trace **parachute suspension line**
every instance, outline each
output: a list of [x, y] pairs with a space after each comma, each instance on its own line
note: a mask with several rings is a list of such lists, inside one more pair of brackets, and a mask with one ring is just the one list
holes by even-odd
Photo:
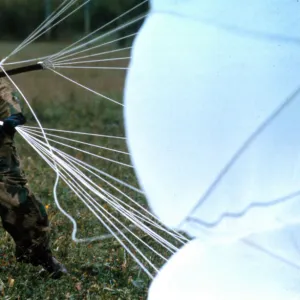
[[[94, 172], [89, 168], [85, 167], [85, 165], [82, 161], [78, 163], [79, 160], [74, 158], [67, 154], [57, 149], [55, 151], [60, 154], [63, 155], [68, 162], [74, 165], [74, 163], [78, 166], [87, 171], [91, 174], [110, 186], [111, 187], [119, 193], [124, 196], [132, 203], [138, 207], [138, 208], [143, 210], [144, 212], [145, 213], [155, 219], [159, 222], [156, 217], [126, 194], [123, 192]], [[120, 203], [126, 207], [131, 211], [133, 210], [136, 217], [144, 219], [143, 220], [143, 221], [152, 225], [158, 229], [164, 231], [171, 236], [179, 241], [183, 240], [187, 240], [186, 238], [179, 234], [178, 233], [174, 234], [165, 229], [160, 225], [151, 220], [150, 218], [144, 215], [133, 207], [129, 205], [125, 202], [115, 197], [116, 201]], [[22, 130], [26, 132], [23, 127], [22, 126]], [[114, 197], [112, 194], [111, 197]], [[92, 166], [87, 165], [90, 167]]]
[[[111, 206], [117, 210], [128, 219], [136, 226], [144, 231], [147, 235], [151, 236], [156, 239], [159, 244], [168, 248], [170, 246], [174, 248], [174, 246], [166, 241], [161, 237], [139, 221], [135, 216], [135, 215], [123, 209], [123, 210], [117, 205], [110, 201]], [[83, 185], [87, 186], [88, 190], [93, 192], [102, 198], [103, 198], [103, 194], [99, 194], [94, 187], [90, 185], [87, 181], [91, 181], [88, 177], [78, 170], [69, 164], [62, 164], [61, 159], [58, 159], [56, 154], [55, 157], [59, 163], [59, 165], [63, 167], [73, 174], [73, 178], [77, 178]], [[68, 184], [81, 200], [89, 203], [88, 206], [91, 210], [92, 207], [105, 218], [105, 213], [101, 212], [101, 208], [104, 208], [97, 203], [96, 204], [94, 198], [89, 195], [79, 187], [78, 183], [71, 184], [68, 180]], [[136, 238], [144, 245], [152, 251], [161, 258], [165, 260], [165, 258], [158, 252], [139, 238], [129, 228], [128, 232], [132, 234]], [[141, 251], [135, 247], [135, 249], [149, 264], [156, 271], [158, 270]], [[104, 200], [108, 201], [108, 198], [115, 199], [117, 198], [104, 191], [105, 196]], [[110, 213], [106, 211], [110, 218], [114, 219], [118, 224], [120, 221]], [[111, 222], [107, 217], [106, 219], [115, 229], [119, 228]], [[23, 131], [23, 136], [25, 135], [27, 141], [29, 140], [28, 135]], [[173, 252], [177, 250], [177, 248], [172, 249], [168, 249]], [[45, 146], [43, 149], [49, 151]], [[121, 243], [124, 248], [126, 249], [125, 245]], [[124, 223], [120, 225], [125, 226]], [[92, 182], [95, 187], [97, 186]], [[29, 141], [31, 145], [32, 141]], [[36, 144], [36, 140], [34, 137], [35, 142]], [[128, 242], [132, 243], [127, 239]], [[19, 131], [22, 131], [20, 128]], [[117, 233], [121, 234], [120, 232]]]
[[[146, 230], [141, 222], [139, 225], [135, 220], [127, 216], [127, 220], [128, 219], [136, 226], [141, 229], [150, 236], [151, 236], [154, 238], [152, 231], [148, 232], [150, 231], [146, 228]], [[108, 204], [109, 204], [118, 211], [124, 216], [126, 217], [126, 214], [122, 213], [123, 212], [119, 209], [121, 208], [116, 206], [111, 202], [107, 200], [109, 199], [107, 198], [105, 199]], [[102, 189], [100, 190], [109, 197], [113, 197], [112, 195], [106, 192]], [[157, 243], [158, 241], [162, 246], [166, 247], [166, 246], [157, 239]], [[157, 254], [159, 256], [160, 256], [155, 250], [148, 248]], [[94, 187], [98, 188], [93, 182], [92, 183], [96, 186]], [[88, 187], [89, 190], [91, 190], [91, 187]], [[135, 236], [138, 240], [139, 238]], [[171, 250], [167, 248], [165, 248], [168, 250]], [[148, 246], [144, 244], [145, 243], [142, 243], [146, 246]], [[91, 182], [90, 178], [89, 181]], [[126, 209], [125, 212], [127, 213]], [[176, 249], [177, 251], [177, 248]]]
[[[65, 20], [67, 18], [72, 15], [84, 6], [89, 2], [92, 0], [86, 0], [85, 2], [71, 12], [67, 15], [61, 19], [59, 21], [48, 27], [46, 29], [23, 46], [23, 48], [27, 46], [31, 43], [38, 39], [38, 38], [42, 36], [47, 32], [55, 27]], [[76, 1], [78, 0], [74, 0]]]
[[[64, 8], [63, 5], [69, 0], [65, 0], [53, 13], [33, 31], [11, 54], [12, 55], [13, 55], [20, 51], [24, 48], [26, 44], [28, 44], [38, 35], [39, 35], [42, 30], [48, 26], [62, 14], [73, 4], [78, 0], [74, 0], [70, 1]], [[61, 9], [61, 10], [58, 9], [62, 8]]]
[[[18, 132], [27, 142], [41, 157], [53, 170], [55, 168], [53, 162], [47, 158], [48, 156], [51, 160], [50, 154], [49, 156], [46, 150], [38, 143], [32, 139], [30, 137], [23, 129], [20, 129], [23, 127], [18, 127], [16, 128]], [[96, 238], [98, 239], [96, 240], [102, 240], [110, 238], [113, 238], [114, 236], [110, 234]], [[60, 174], [63, 179], [66, 179], [66, 176], [64, 174]]]
[[133, 166], [131, 165], [116, 161], [117, 160], [110, 159], [103, 156], [92, 153], [79, 148], [75, 147], [72, 146], [55, 140], [50, 138], [46, 138], [49, 139], [47, 140], [55, 143], [66, 147], [77, 151], [80, 152], [93, 156], [97, 158], [100, 158], [107, 161], [115, 163], [119, 165], [131, 168], [133, 168]]
[[74, 43], [61, 50], [61, 51], [56, 54], [55, 54], [48, 58], [51, 59], [56, 59], [54, 58], [63, 55], [69, 49], [78, 44], [84, 40], [87, 39], [96, 33], [117, 21], [118, 20], [125, 16], [139, 7], [146, 3], [148, 3], [148, 0], [146, 0], [144, 1], [130, 9], [119, 16], [115, 18], [99, 28], [95, 30], [86, 36], [85, 36]]
[[[124, 24], [119, 26], [116, 28], [105, 33], [100, 36], [93, 39], [92, 40], [80, 45], [68, 50], [69, 51], [64, 52], [58, 56], [59, 55], [52, 57], [54, 58], [50, 58], [51, 61], [55, 61], [59, 58], [64, 58], [76, 55], [77, 54], [96, 48], [94, 47], [78, 51], [76, 50], [79, 50], [86, 47], [87, 45], [92, 44], [113, 34], [136, 23], [137, 22], [143, 20], [148, 15], [146, 14], [128, 22]], [[115, 40], [115, 41], [130, 37], [130, 36], [134, 36], [138, 33], [134, 33], [123, 38]], [[77, 51], [78, 52], [71, 53], [75, 51]]]
[[[47, 136], [53, 137], [55, 138], [64, 140], [80, 144], [97, 148], [122, 154], [130, 156], [128, 155], [131, 155], [127, 152], [114, 149], [102, 146], [96, 145], [98, 144], [94, 144], [83, 142], [81, 141], [68, 138], [56, 135], [47, 133]], [[30, 133], [31, 135], [41, 137], [41, 134], [34, 130], [27, 129], [26, 131]]]
[[97, 56], [101, 56], [106, 54], [110, 54], [112, 53], [124, 51], [130, 50], [133, 48], [131, 47], [127, 47], [118, 49], [114, 50], [111, 50], [103, 52], [87, 55], [79, 57], [73, 58], [66, 60], [59, 60], [55, 62], [60, 64], [62, 63], [71, 62], [76, 60], [88, 58]]
[[50, 61], [55, 61], [76, 55], [77, 55], [84, 52], [110, 44], [117, 41], [123, 40], [127, 38], [135, 36], [137, 33], [130, 34], [124, 37], [116, 39], [110, 42], [99, 45], [101, 46], [96, 46], [89, 48], [81, 50], [80, 49], [85, 48], [89, 45], [94, 43], [100, 40], [112, 35], [121, 30], [134, 24], [139, 21], [143, 20], [148, 15], [146, 14], [145, 14], [120, 26], [97, 37], [92, 40], [80, 45], [68, 50], [68, 51], [64, 52], [59, 55], [54, 56], [49, 58]]
[[95, 69], [112, 70], [127, 70], [130, 68], [126, 67], [103, 67], [87, 66], [64, 66], [54, 65], [55, 68], [64, 69]]
[[[28, 41], [24, 42], [15, 50], [6, 58], [8, 58], [13, 55], [20, 51], [34, 41], [43, 35], [48, 31], [53, 28], [72, 15], [76, 12], [86, 4], [92, 0], [86, 0], [85, 2], [61, 19], [54, 24], [50, 26], [50, 24], [60, 16], [78, 0], [73, 0], [68, 4], [62, 8], [60, 12], [59, 12], [49, 21], [45, 24], [37, 31], [35, 35], [31, 37]], [[44, 31], [42, 30], [46, 27], [47, 27]]]
[[[68, 158], [85, 166], [91, 170], [93, 170], [105, 177], [110, 179], [119, 184], [127, 188], [140, 194], [144, 194], [144, 192], [137, 188], [105, 172], [100, 170], [93, 166], [78, 159], [67, 154], [64, 154], [68, 156]], [[17, 128], [22, 128], [23, 131], [29, 134], [25, 129], [24, 126], [22, 126]], [[146, 210], [145, 210], [148, 214], [152, 214]], [[56, 150], [59, 151], [61, 150]], [[152, 216], [154, 217], [153, 214]]]
[[[99, 46], [93, 47], [90, 49], [85, 49], [78, 52], [78, 50], [84, 48], [88, 45], [96, 42], [101, 39], [102, 39], [139, 21], [143, 19], [147, 16], [143, 15], [120, 26], [102, 35], [84, 43], [79, 45], [78, 44], [82, 41], [86, 40], [97, 32], [120, 19], [136, 9], [142, 5], [148, 2], [148, 0], [142, 2], [127, 11], [111, 21], [102, 26], [86, 36], [82, 37], [81, 39], [65, 48], [54, 55], [50, 55], [35, 59], [22, 60], [22, 61], [6, 63], [7, 59], [16, 54], [31, 43], [33, 42], [49, 30], [59, 24], [64, 20], [72, 15], [80, 9], [89, 2], [92, 0], [87, 0], [83, 3], [74, 9], [68, 14], [64, 16], [59, 20], [58, 19], [79, 0], [73, 0], [69, 1], [65, 0], [48, 18], [13, 51], [2, 61], [2, 65], [6, 65], [23, 63], [34, 62], [39, 60], [47, 64], [47, 61], [57, 60], [60, 61], [71, 56], [77, 55], [85, 51], [89, 51], [99, 47], [131, 37], [137, 34], [129, 35], [104, 44]], [[121, 49], [116, 50], [112, 50], [111, 54], [116, 51], [121, 51]], [[54, 21], [58, 21], [56, 23], [52, 24]], [[123, 50], [132, 48], [128, 47]], [[66, 56], [64, 56], [69, 53], [72, 53]], [[91, 54], [97, 56], [98, 54]], [[109, 54], [109, 51], [105, 52]], [[105, 53], [101, 53], [100, 55]]]
[[[106, 51], [92, 54], [74, 58], [67, 60], [63, 60], [58, 62], [59, 64], [64, 63], [68, 63], [76, 60], [89, 58], [91, 57], [102, 56], [108, 54], [124, 51], [127, 51], [132, 49], [132, 47], [126, 47], [122, 48], [113, 50]], [[32, 62], [36, 62], [36, 63], [40, 61], [42, 62], [49, 58], [47, 57], [49, 56], [44, 56], [44, 57], [32, 59], [17, 61], [5, 63], [1, 64], [4, 66], [8, 66], [12, 65], [21, 64]]]
[[[158, 219], [139, 204], [127, 195], [121, 191], [113, 185], [96, 174], [87, 168], [86, 168], [82, 162], [78, 163], [79, 160], [74, 158], [60, 150], [57, 149], [53, 147], [55, 153], [57, 153], [61, 156], [65, 156], [64, 157], [68, 162], [74, 166], [74, 162], [77, 166], [79, 166], [85, 170], [89, 171], [91, 174], [100, 179], [106, 183], [107, 183], [121, 194], [123, 195], [139, 208], [141, 209], [148, 215], [155, 219]], [[122, 204], [130, 209], [130, 211], [134, 211], [135, 215], [140, 215], [140, 217], [144, 220], [148, 221], [153, 224], [155, 224], [149, 217], [147, 217], [133, 207], [128, 205], [128, 204], [114, 196], [110, 195], [116, 200], [117, 198], [117, 202]], [[160, 225], [156, 224], [159, 229], [167, 231], [165, 230], [167, 229], [163, 229]], [[176, 236], [180, 236], [182, 238], [186, 240], [183, 236], [177, 233], [176, 232]], [[37, 138], [31, 138], [33, 139], [37, 141], [38, 141]], [[22, 132], [27, 132], [22, 129]], [[85, 178], [88, 178], [87, 180], [91, 181], [88, 177]], [[92, 182], [93, 186], [94, 185], [96, 183]]]
[[53, 20], [55, 15], [58, 15], [59, 11], [65, 4], [68, 0], [64, 0], [47, 18], [27, 37], [19, 46], [16, 50], [19, 48], [24, 44], [28, 42], [31, 38], [37, 35], [44, 27], [49, 25]]
[[[77, 185], [72, 183], [68, 179], [64, 181], [76, 195], [95, 216], [101, 223], [120, 244], [132, 257], [136, 262], [144, 271], [151, 279], [153, 276], [150, 272], [136, 256], [130, 249], [122, 240], [119, 236], [120, 235], [133, 247], [136, 252], [140, 253], [140, 251], [125, 235], [102, 211], [99, 211], [100, 215], [98, 215], [96, 211], [92, 208], [93, 204], [90, 201], [86, 194], [79, 190]], [[96, 237], [88, 239], [76, 239], [77, 229], [77, 225], [74, 219], [75, 225], [73, 229], [72, 237], [73, 241], [78, 243], [85, 242], [90, 242], [103, 239], [101, 238]], [[23, 133], [23, 136], [36, 151], [41, 155], [41, 151], [44, 151], [47, 156], [48, 154], [48, 149], [35, 145], [34, 147], [34, 142]], [[52, 167], [51, 161], [47, 160], [44, 156], [45, 161], [49, 163], [50, 167]], [[141, 254], [143, 258], [144, 256], [146, 260], [149, 260], [145, 257], [142, 252]], [[104, 217], [105, 221], [101, 218], [100, 214]], [[114, 230], [108, 225], [109, 223], [114, 229]], [[65, 175], [63, 178], [66, 179]], [[39, 148], [42, 150], [37, 150]], [[157, 271], [155, 267], [153, 268]], [[116, 230], [117, 232], [113, 231]]]
[[132, 57], [120, 57], [118, 58], [111, 58], [95, 60], [82, 61], [76, 62], [63, 62], [55, 63], [54, 66], [58, 65], [61, 66], [73, 64], [88, 63], [100, 62], [117, 61], [124, 60], [128, 60]]
[[[73, 162], [75, 162], [75, 164], [79, 165], [91, 173], [96, 177], [109, 184], [107, 180], [105, 180], [95, 173], [93, 172], [89, 169], [85, 167], [83, 163], [81, 164], [76, 161], [73, 157], [64, 153], [65, 156], [69, 158], [67, 159], [70, 160], [70, 157]], [[131, 198], [124, 193], [120, 191], [120, 190], [116, 188], [117, 190], [129, 199], [135, 204], [139, 206], [139, 208], [141, 208], [147, 213], [151, 215], [148, 211], [136, 202]], [[32, 132], [27, 130], [22, 126], [22, 131], [28, 134], [28, 135], [35, 136]], [[58, 150], [56, 152], [63, 153], [62, 151]], [[41, 137], [41, 135], [36, 135], [39, 137]], [[111, 185], [111, 186], [115, 188], [115, 186]], [[140, 191], [139, 191], [139, 192], [143, 193]], [[152, 217], [154, 217], [153, 214]], [[48, 133], [47, 135], [49, 135]]]
[[123, 104], [115, 100], [100, 93], [92, 89], [85, 86], [86, 85], [81, 84], [74, 80], [66, 76], [51, 68], [48, 69], [50, 70], [58, 75], [75, 84], [103, 98], [117, 104], [121, 106], [125, 106]]
[[[129, 200], [140, 209], [142, 210], [148, 215], [152, 218], [159, 222], [157, 218], [137, 202], [135, 201], [130, 197], [112, 184], [91, 170], [92, 166], [80, 161], [77, 159], [57, 149], [56, 150], [57, 152], [64, 155], [68, 161], [74, 163], [90, 173], [111, 187]], [[134, 208], [134, 207], [129, 205], [125, 202], [119, 199], [117, 201], [121, 202], [122, 204], [132, 211], [133, 210], [138, 218], [142, 218], [144, 222], [145, 222], [153, 226], [169, 235], [175, 239], [181, 242], [184, 241], [182, 240], [187, 241], [188, 239], [176, 232], [175, 231], [171, 232], [167, 230], [153, 221], [148, 217], [144, 215], [139, 211]], [[26, 132], [23, 127], [21, 128]], [[84, 166], [88, 165], [88, 168]], [[139, 191], [137, 191], [141, 193], [143, 192]]]
[[[40, 32], [41, 29], [45, 27], [43, 26], [46, 25], [47, 26], [55, 14], [57, 14], [59, 9], [69, 0], [65, 0], [60, 6], [41, 23], [26, 39], [17, 47], [9, 54], [5, 60], [12, 56], [18, 52], [22, 49], [24, 44], [25, 44], [33, 37]], [[35, 59], [34, 60], [30, 60], [30, 61], [34, 61]]]
[[[126, 140], [126, 137], [122, 137], [105, 135], [90, 133], [83, 132], [71, 131], [56, 129], [47, 128], [43, 128], [46, 132], [48, 131], [53, 132], [57, 132], [71, 134], [75, 134], [87, 136], [92, 136], [104, 138], [115, 139]], [[29, 126], [23, 125], [22, 128], [31, 129], [32, 131], [39, 132], [39, 127]]]
[[[133, 37], [137, 35], [137, 33], [133, 33], [120, 38], [115, 39], [111, 41], [106, 42], [102, 44], [98, 45], [88, 48], [84, 49], [74, 53], [69, 54], [65, 56], [61, 57], [58, 58], [53, 60], [54, 59], [49, 59], [49, 61], [53, 64], [57, 63], [61, 60], [64, 60], [69, 57], [72, 57], [79, 54], [90, 51], [96, 49], [118, 42], [122, 40], [124, 40], [128, 38]], [[100, 36], [98, 39], [99, 39], [102, 37]]]
[[[93, 50], [135, 36], [136, 33], [127, 35], [127, 36], [115, 39], [112, 41], [107, 42], [92, 47], [88, 49], [82, 49], [82, 48], [99, 40], [109, 36], [116, 32], [129, 26], [146, 17], [146, 14], [119, 26], [102, 35], [80, 45], [78, 45], [80, 41], [86, 40], [86, 36], [76, 43], [74, 43], [75, 47], [67, 47], [66, 51], [61, 51], [56, 55], [45, 57], [36, 65], [25, 67], [23, 68], [10, 70], [10, 75], [18, 74], [22, 72], [27, 72], [30, 70], [38, 70], [46, 69], [51, 70], [56, 74], [81, 87], [105, 99], [120, 105], [123, 106], [123, 104], [92, 89], [54, 70], [55, 68], [64, 69], [91, 69], [114, 70], [120, 70], [125, 71], [129, 69], [126, 67], [92, 66], [84, 65], [87, 63], [92, 63], [97, 62], [94, 60], [90, 61], [76, 62], [76, 66], [68, 65], [63, 65], [68, 63], [68, 59], [74, 59], [74, 57], [84, 52]], [[73, 5], [78, 0], [73, 0], [68, 3], [64, 1], [65, 6], [61, 5], [61, 9], [42, 25], [37, 28], [35, 32], [28, 37], [18, 48], [2, 61], [2, 66], [10, 56], [15, 54], [35, 40], [48, 30], [55, 26], [74, 13], [91, 0], [88, 0], [58, 21], [50, 26], [51, 22], [55, 21]], [[119, 57], [117, 58], [111, 58], [100, 60], [99, 62], [119, 60], [129, 60], [129, 57]], [[145, 1], [141, 3], [115, 19], [115, 21], [119, 19], [140, 6], [148, 1]], [[84, 56], [95, 55], [103, 55], [104, 51], [101, 54], [97, 53], [86, 55]], [[33, 60], [23, 60], [18, 63], [25, 63]], [[103, 28], [109, 24], [114, 23], [114, 20], [98, 29]], [[60, 61], [64, 61], [62, 66], [60, 65]], [[118, 51], [112, 49], [112, 53]], [[3, 71], [0, 75], [4, 76]], [[53, 57], [55, 61], [50, 60]], [[77, 64], [84, 64], [83, 66]]]

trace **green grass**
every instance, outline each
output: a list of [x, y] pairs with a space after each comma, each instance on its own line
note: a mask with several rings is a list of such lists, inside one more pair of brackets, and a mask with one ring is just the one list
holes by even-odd
[[[71, 275], [58, 281], [39, 275], [40, 268], [21, 264], [17, 264], [13, 255], [14, 245], [10, 237], [2, 230], [0, 236], [0, 250], [2, 256], [0, 270], [0, 277], [4, 285], [2, 295], [10, 299], [146, 299], [147, 287], [149, 283], [148, 278], [141, 272], [137, 266], [116, 241], [109, 240], [87, 244], [76, 244], [72, 242], [70, 236], [72, 228], [71, 223], [59, 213], [53, 202], [52, 190], [54, 178], [54, 174], [20, 137], [17, 142], [23, 166], [27, 174], [32, 190], [41, 197], [43, 203], [47, 206], [52, 228], [51, 237], [52, 248], [55, 255], [66, 265]], [[122, 115], [119, 109], [100, 101], [98, 105], [85, 103], [84, 108], [80, 101], [71, 97], [64, 101], [64, 106], [52, 106], [54, 110], [49, 109], [47, 104], [36, 106], [38, 115], [44, 126], [76, 130], [86, 130], [108, 134], [123, 135]], [[84, 237], [99, 233], [96, 229], [103, 230], [96, 218], [90, 219], [90, 214], [79, 205], [78, 201], [71, 192], [62, 185], [58, 190], [58, 197], [64, 208], [72, 214], [81, 211], [81, 217], [77, 219], [79, 226], [79, 236]], [[127, 174], [119, 174], [119, 169], [112, 166], [108, 170], [121, 178], [125, 178]], [[69, 118], [65, 117], [69, 111]], [[98, 121], [94, 122], [96, 116]]]
[[[23, 264], [16, 263], [14, 256], [14, 242], [4, 230], [0, 230], [0, 293], [3, 299], [126, 299], [146, 299], [147, 291], [150, 281], [133, 260], [115, 240], [111, 239], [99, 242], [79, 244], [72, 242], [71, 237], [72, 225], [59, 211], [54, 204], [52, 191], [55, 175], [43, 161], [21, 137], [17, 137], [17, 144], [23, 166], [32, 189], [42, 200], [47, 207], [51, 225], [51, 242], [54, 255], [65, 264], [69, 271], [70, 275], [56, 281], [39, 272], [41, 268]], [[60, 78], [44, 71], [44, 72], [16, 76], [17, 83], [21, 87], [41, 121], [44, 127], [57, 128], [110, 135], [124, 136], [123, 115], [121, 107], [88, 93]], [[92, 217], [75, 196], [65, 185], [59, 184], [58, 195], [61, 205], [77, 219], [79, 228], [78, 237], [86, 237], [101, 234], [106, 232], [97, 219]], [[107, 95], [121, 100], [125, 72], [120, 71], [95, 73], [95, 71], [80, 73], [69, 73], [74, 76], [80, 81], [86, 83]], [[131, 184], [137, 184], [133, 171], [105, 161], [88, 157], [75, 151], [68, 152], [90, 163]], [[47, 51], [55, 51], [63, 45], [35, 45], [23, 53], [18, 59], [29, 58], [39, 55]], [[125, 143], [114, 140], [93, 138], [89, 137], [82, 137], [84, 141], [97, 143], [104, 146], [122, 150], [126, 150]], [[0, 57], [10, 50], [13, 45], [7, 44], [0, 44]], [[29, 124], [34, 124], [34, 120], [25, 106], [25, 112]], [[145, 206], [145, 199], [132, 192], [131, 195]], [[121, 156], [117, 154], [111, 154], [110, 158], [121, 160]], [[151, 242], [145, 233], [142, 237], [146, 242]], [[110, 155], [104, 151], [98, 151], [103, 155]], [[161, 265], [161, 262], [153, 260], [156, 265]], [[146, 249], [142, 248], [143, 252], [150, 256]], [[123, 162], [130, 162], [127, 157]]]

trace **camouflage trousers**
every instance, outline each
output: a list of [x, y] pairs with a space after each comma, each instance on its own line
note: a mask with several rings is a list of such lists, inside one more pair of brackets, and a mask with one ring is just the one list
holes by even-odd
[[23, 173], [20, 168], [20, 165], [16, 150], [13, 143], [13, 138], [6, 136], [2, 131], [0, 134], [0, 214], [4, 228], [12, 237], [16, 244], [16, 256], [17, 260], [38, 265], [40, 261], [46, 260], [51, 254], [49, 246], [49, 224], [47, 214], [45, 209], [41, 202], [37, 199], [27, 186], [27, 181]]

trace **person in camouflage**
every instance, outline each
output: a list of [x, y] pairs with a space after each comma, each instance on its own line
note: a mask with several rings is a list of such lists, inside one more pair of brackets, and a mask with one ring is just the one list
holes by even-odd
[[49, 223], [46, 211], [42, 204], [29, 189], [25, 176], [20, 167], [20, 163], [14, 143], [15, 126], [26, 124], [26, 120], [22, 113], [20, 104], [11, 87], [7, 80], [0, 78], [0, 120], [3, 121], [3, 126], [0, 126], [0, 215], [4, 229], [11, 235], [15, 242], [16, 246], [16, 257], [17, 261], [28, 263], [35, 265], [40, 265], [50, 273], [51, 273], [53, 278], [58, 278], [67, 272], [64, 266], [57, 261], [52, 255], [49, 245]]

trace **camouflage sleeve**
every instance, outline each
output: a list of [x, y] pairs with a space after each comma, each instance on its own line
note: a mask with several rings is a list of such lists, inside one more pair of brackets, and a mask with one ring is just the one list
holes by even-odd
[[4, 78], [0, 78], [0, 120], [3, 120], [12, 114], [21, 112], [21, 106], [19, 101], [11, 85], [8, 80]]

